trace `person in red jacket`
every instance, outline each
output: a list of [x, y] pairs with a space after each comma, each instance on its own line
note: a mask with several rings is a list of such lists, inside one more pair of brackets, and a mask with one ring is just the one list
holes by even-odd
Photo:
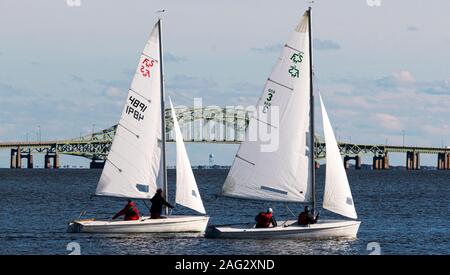
[[273, 215], [273, 211], [272, 208], [270, 208], [265, 212], [260, 212], [255, 218], [256, 223], [257, 221], [255, 228], [269, 228], [271, 224], [274, 227], [278, 226], [277, 225], [277, 223]]
[[314, 216], [311, 212], [309, 206], [305, 206], [304, 211], [299, 214], [298, 219], [298, 224], [301, 225], [306, 225], [313, 224], [317, 223], [317, 222], [319, 218], [319, 212], [314, 218]]
[[113, 216], [112, 219], [115, 219], [120, 216], [124, 215], [124, 219], [125, 221], [132, 220], [137, 220], [140, 218], [138, 209], [135, 203], [130, 200], [128, 200], [128, 202], [126, 206], [120, 211]]

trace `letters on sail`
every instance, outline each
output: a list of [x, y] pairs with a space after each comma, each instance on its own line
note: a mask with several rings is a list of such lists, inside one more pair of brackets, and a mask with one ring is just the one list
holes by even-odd
[[[312, 186], [309, 156], [310, 154], [309, 147], [311, 143], [310, 134], [309, 112], [310, 108], [309, 103], [310, 73], [308, 19], [309, 15], [305, 14], [283, 48], [281, 55], [265, 84], [263, 93], [256, 105], [258, 112], [251, 117], [246, 133], [246, 140], [240, 146], [222, 190], [222, 195], [226, 196], [268, 201], [303, 202], [308, 202], [312, 200]], [[251, 131], [261, 127], [265, 127], [278, 133], [278, 148], [268, 152], [262, 150], [263, 143], [259, 138], [255, 141], [250, 140]], [[279, 120], [274, 122], [268, 119], [274, 114], [278, 114]]]
[[163, 188], [162, 178], [161, 149], [161, 110], [159, 48], [158, 22], [153, 29], [149, 39], [140, 57], [139, 63], [128, 93], [126, 101], [103, 171], [96, 190], [96, 195], [130, 198], [138, 198], [147, 199], [152, 197], [157, 188]]

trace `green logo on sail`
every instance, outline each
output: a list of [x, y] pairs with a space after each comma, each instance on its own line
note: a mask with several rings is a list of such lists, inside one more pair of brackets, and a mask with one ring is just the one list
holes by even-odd
[[289, 72], [292, 78], [293, 77], [298, 78], [299, 76], [299, 71], [296, 67], [295, 65], [293, 66], [291, 66], [289, 70]]
[[291, 57], [290, 59], [293, 63], [298, 64], [296, 63], [301, 63], [303, 58], [303, 54], [305, 53], [302, 52], [298, 52], [300, 53], [294, 53]]
[[295, 53], [291, 56], [290, 60], [292, 61], [293, 65], [291, 65], [288, 71], [291, 77], [295, 78], [299, 78], [300, 72], [298, 68], [297, 69], [296, 64], [301, 63], [303, 59], [303, 52], [298, 52], [300, 53]]

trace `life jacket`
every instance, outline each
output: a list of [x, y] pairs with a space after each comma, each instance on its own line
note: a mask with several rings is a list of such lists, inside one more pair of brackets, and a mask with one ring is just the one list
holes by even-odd
[[272, 213], [268, 213], [262, 212], [260, 213], [259, 213], [256, 227], [259, 228], [267, 228], [270, 226], [273, 215]]
[[306, 212], [301, 212], [298, 217], [298, 224], [301, 225], [308, 225], [309, 223], [309, 221], [308, 216]]
[[125, 220], [138, 220], [139, 218], [139, 212], [135, 204], [133, 203], [131, 203], [127, 205], [127, 207], [125, 215]]

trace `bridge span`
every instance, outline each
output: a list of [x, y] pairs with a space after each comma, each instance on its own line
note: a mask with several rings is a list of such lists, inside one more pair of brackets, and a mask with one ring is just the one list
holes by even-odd
[[[84, 157], [91, 160], [90, 168], [101, 168], [110, 149], [117, 125], [91, 134], [68, 140], [38, 141], [26, 142], [21, 141], [0, 143], [0, 150], [10, 150], [10, 168], [20, 168], [24, 166], [23, 159], [26, 159], [27, 168], [34, 168], [33, 154], [44, 154], [44, 168], [60, 168], [59, 158], [61, 154]], [[225, 109], [217, 107], [199, 108], [177, 108], [176, 113], [181, 126], [185, 142], [204, 143], [238, 144], [244, 140], [245, 132], [251, 113], [243, 109]], [[415, 170], [420, 169], [420, 154], [437, 154], [437, 170], [450, 170], [450, 148], [403, 146], [368, 144], [359, 144], [340, 142], [338, 144], [346, 168], [350, 168], [349, 161], [355, 161], [355, 169], [362, 169], [362, 156], [372, 155], [372, 169], [376, 170], [389, 169], [389, 153], [406, 153], [405, 167], [409, 170]], [[315, 136], [316, 160], [324, 159], [326, 155], [326, 148], [322, 137]], [[173, 142], [172, 122], [170, 109], [166, 109], [166, 138], [168, 142]]]

